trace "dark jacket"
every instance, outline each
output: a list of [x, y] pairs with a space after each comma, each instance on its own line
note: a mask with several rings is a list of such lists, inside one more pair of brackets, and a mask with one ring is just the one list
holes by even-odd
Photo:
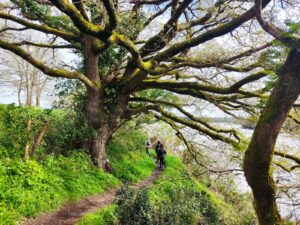
[[161, 158], [165, 158], [166, 154], [167, 154], [164, 148], [159, 148], [158, 152], [157, 153], [158, 157]]
[[160, 145], [162, 144], [158, 143], [157, 144], [155, 148], [156, 155], [157, 153], [158, 155], [159, 148], [160, 150]]

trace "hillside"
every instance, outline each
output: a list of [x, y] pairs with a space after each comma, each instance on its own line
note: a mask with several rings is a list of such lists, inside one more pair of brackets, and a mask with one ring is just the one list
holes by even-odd
[[204, 224], [211, 225], [215, 224], [226, 225], [233, 224], [246, 225], [255, 224], [255, 217], [253, 213], [247, 211], [245, 205], [240, 204], [236, 205], [229, 201], [225, 200], [224, 196], [211, 191], [202, 183], [194, 179], [189, 173], [184, 165], [178, 157], [170, 155], [167, 159], [167, 165], [165, 169], [156, 181], [150, 186], [138, 191], [134, 191], [128, 187], [123, 187], [115, 199], [114, 204], [100, 210], [96, 213], [86, 215], [77, 225], [113, 225], [118, 224], [149, 225], [170, 224], [181, 225]]
[[[255, 216], [248, 206], [250, 201], [235, 200], [244, 197], [236, 193], [231, 193], [224, 196], [214, 186], [214, 191], [208, 189], [208, 181], [202, 182], [192, 177], [188, 170], [179, 158], [169, 152], [167, 156], [166, 168], [156, 180], [147, 187], [134, 191], [127, 186], [149, 177], [156, 167], [154, 160], [145, 154], [144, 147], [145, 134], [142, 128], [133, 124], [137, 129], [128, 129], [128, 125], [120, 129], [112, 139], [107, 147], [107, 151], [113, 170], [113, 175], [93, 166], [86, 152], [71, 145], [72, 149], [67, 149], [67, 141], [74, 142], [74, 137], [65, 129], [57, 129], [68, 125], [70, 130], [79, 125], [65, 112], [59, 111], [47, 111], [36, 108], [26, 108], [1, 105], [0, 112], [2, 119], [0, 125], [0, 225], [18, 224], [25, 218], [35, 217], [42, 213], [47, 213], [62, 207], [65, 203], [76, 202], [86, 197], [107, 192], [115, 188], [120, 189], [112, 205], [100, 209], [97, 213], [84, 216], [79, 223], [91, 225], [95, 224], [147, 224], [151, 225], [166, 224], [178, 225], [207, 224], [233, 225], [237, 224], [246, 225], [255, 224]], [[52, 126], [47, 132], [35, 155], [28, 159], [24, 160], [22, 155], [27, 142], [32, 143], [37, 132], [43, 125], [40, 121], [47, 115], [52, 115]], [[36, 130], [32, 129], [31, 136], [26, 133], [27, 125], [19, 126], [29, 119], [35, 121]], [[66, 115], [70, 118], [66, 123], [64, 119]], [[62, 135], [68, 135], [68, 140]], [[57, 137], [53, 143], [53, 137]], [[15, 129], [17, 125], [19, 129]]]

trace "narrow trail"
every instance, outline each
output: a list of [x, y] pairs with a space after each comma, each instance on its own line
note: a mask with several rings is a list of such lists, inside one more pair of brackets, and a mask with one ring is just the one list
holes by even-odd
[[[77, 202], [68, 204], [64, 206], [56, 211], [48, 213], [44, 213], [35, 218], [27, 218], [23, 220], [22, 225], [73, 225], [80, 220], [81, 217], [88, 213], [92, 213], [97, 211], [100, 209], [112, 204], [113, 201], [119, 188], [115, 188], [101, 194], [88, 197]], [[135, 190], [139, 190], [145, 187], [151, 185], [155, 181], [162, 171], [157, 168], [147, 179], [143, 180], [132, 185], [130, 187]]]

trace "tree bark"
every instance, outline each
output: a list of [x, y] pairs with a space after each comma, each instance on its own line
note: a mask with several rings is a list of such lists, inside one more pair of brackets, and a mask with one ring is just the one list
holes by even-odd
[[[92, 162], [99, 167], [104, 167], [106, 160], [106, 151], [105, 147], [108, 139], [111, 134], [111, 129], [109, 129], [109, 124], [108, 117], [107, 113], [103, 109], [104, 104], [103, 101], [103, 87], [100, 87], [100, 90], [95, 89], [87, 86], [87, 95], [86, 104], [84, 110], [85, 117], [89, 126], [96, 130], [96, 133], [90, 142], [89, 150]], [[85, 35], [82, 40], [84, 45], [85, 67], [87, 76], [94, 82], [100, 83], [99, 69], [98, 58], [98, 54], [94, 52], [93, 48], [93, 44], [94, 38], [90, 36]]]
[[259, 220], [259, 224], [264, 225], [281, 225], [283, 223], [276, 204], [276, 189], [272, 175], [271, 165], [274, 152], [274, 146], [283, 123], [287, 117], [289, 112], [300, 93], [300, 53], [294, 48], [289, 54], [284, 65], [280, 69], [278, 72], [278, 80], [274, 87], [272, 92], [255, 128], [252, 138], [245, 155], [244, 162], [244, 170], [246, 179], [252, 190], [254, 197], [254, 203], [256, 212]]
[[[99, 90], [89, 87], [87, 87], [87, 98], [86, 102], [85, 109], [84, 108], [85, 115], [90, 126], [91, 126], [95, 129], [99, 128], [100, 124], [101, 110], [102, 101], [101, 96], [101, 90]], [[90, 36], [86, 35], [85, 35], [82, 40], [84, 45], [84, 49], [85, 65], [86, 73], [89, 79], [97, 83], [100, 83], [99, 70], [98, 58], [98, 54], [93, 51], [93, 44], [94, 38]]]
[[35, 154], [35, 152], [38, 146], [40, 145], [43, 138], [49, 126], [49, 121], [46, 121], [44, 126], [43, 127], [36, 136], [30, 150], [30, 157], [33, 157]]
[[36, 85], [35, 90], [36, 91], [35, 94], [36, 102], [36, 106], [40, 107], [38, 106], [40, 106], [41, 92], [41, 81], [40, 76], [42, 75], [38, 74], [37, 73], [37, 78], [35, 79], [37, 79], [36, 83], [35, 87]]
[[[121, 93], [117, 93], [117, 89], [113, 92], [112, 96], [104, 96], [104, 91], [106, 88], [111, 89], [115, 89], [104, 82], [101, 83], [99, 74], [98, 53], [94, 52], [93, 45], [94, 38], [90, 36], [86, 35], [82, 38], [84, 45], [84, 50], [86, 73], [89, 78], [93, 81], [102, 85], [99, 89], [87, 87], [87, 96], [86, 103], [84, 111], [85, 116], [88, 123], [92, 128], [96, 130], [96, 133], [90, 142], [91, 143], [89, 150], [91, 157], [92, 161], [96, 166], [104, 168], [107, 157], [106, 156], [106, 146], [107, 142], [113, 133], [120, 123], [128, 103], [128, 95]], [[109, 98], [109, 105], [103, 100]]]
[[26, 132], [26, 141], [24, 151], [24, 159], [26, 160], [30, 158], [30, 134], [32, 127], [32, 121], [30, 118], [27, 123]]
[[105, 163], [107, 159], [106, 152], [106, 147], [107, 141], [111, 134], [111, 132], [109, 132], [108, 123], [106, 126], [102, 126], [101, 128], [97, 130], [96, 135], [93, 137], [89, 151], [90, 151], [91, 158], [94, 165], [104, 168]]

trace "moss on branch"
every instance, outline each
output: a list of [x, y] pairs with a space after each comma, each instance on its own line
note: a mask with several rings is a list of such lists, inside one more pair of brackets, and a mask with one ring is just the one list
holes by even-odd
[[81, 12], [76, 8], [77, 7], [67, 0], [51, 0], [52, 4], [54, 5], [61, 11], [70, 17], [76, 27], [82, 32], [86, 34], [89, 34], [98, 38], [103, 41], [106, 41], [107, 39], [111, 34], [111, 30], [106, 30], [104, 26], [100, 25], [94, 24], [85, 19]]
[[151, 79], [145, 80], [143, 82], [143, 86], [146, 88], [152, 88], [167, 89], [169, 90], [182, 88], [193, 89], [198, 91], [211, 92], [209, 93], [220, 94], [229, 94], [240, 93], [246, 95], [260, 96], [256, 93], [252, 93], [239, 90], [244, 85], [262, 78], [268, 75], [270, 71], [266, 71], [264, 70], [248, 76], [235, 83], [229, 87], [220, 87], [209, 85], [211, 86], [199, 84], [198, 82], [178, 82], [170, 80], [155, 80]]
[[41, 25], [34, 23], [29, 22], [25, 20], [11, 14], [4, 12], [0, 12], [0, 18], [9, 20], [15, 22], [28, 28], [32, 29], [48, 34], [52, 34], [62, 38], [68, 41], [74, 41], [79, 42], [81, 39], [80, 35], [69, 32], [56, 29], [46, 25]]
[[176, 109], [191, 120], [203, 125], [204, 126], [211, 130], [212, 130], [218, 133], [229, 133], [233, 135], [239, 142], [240, 140], [240, 139], [237, 133], [234, 129], [223, 129], [215, 127], [214, 127], [204, 120], [200, 118], [195, 116], [182, 108], [179, 104], [169, 102], [161, 100], [152, 100], [147, 98], [135, 97], [133, 98], [131, 98], [130, 101], [144, 102], [148, 102], [154, 104], [158, 104], [164, 106], [172, 107]]

